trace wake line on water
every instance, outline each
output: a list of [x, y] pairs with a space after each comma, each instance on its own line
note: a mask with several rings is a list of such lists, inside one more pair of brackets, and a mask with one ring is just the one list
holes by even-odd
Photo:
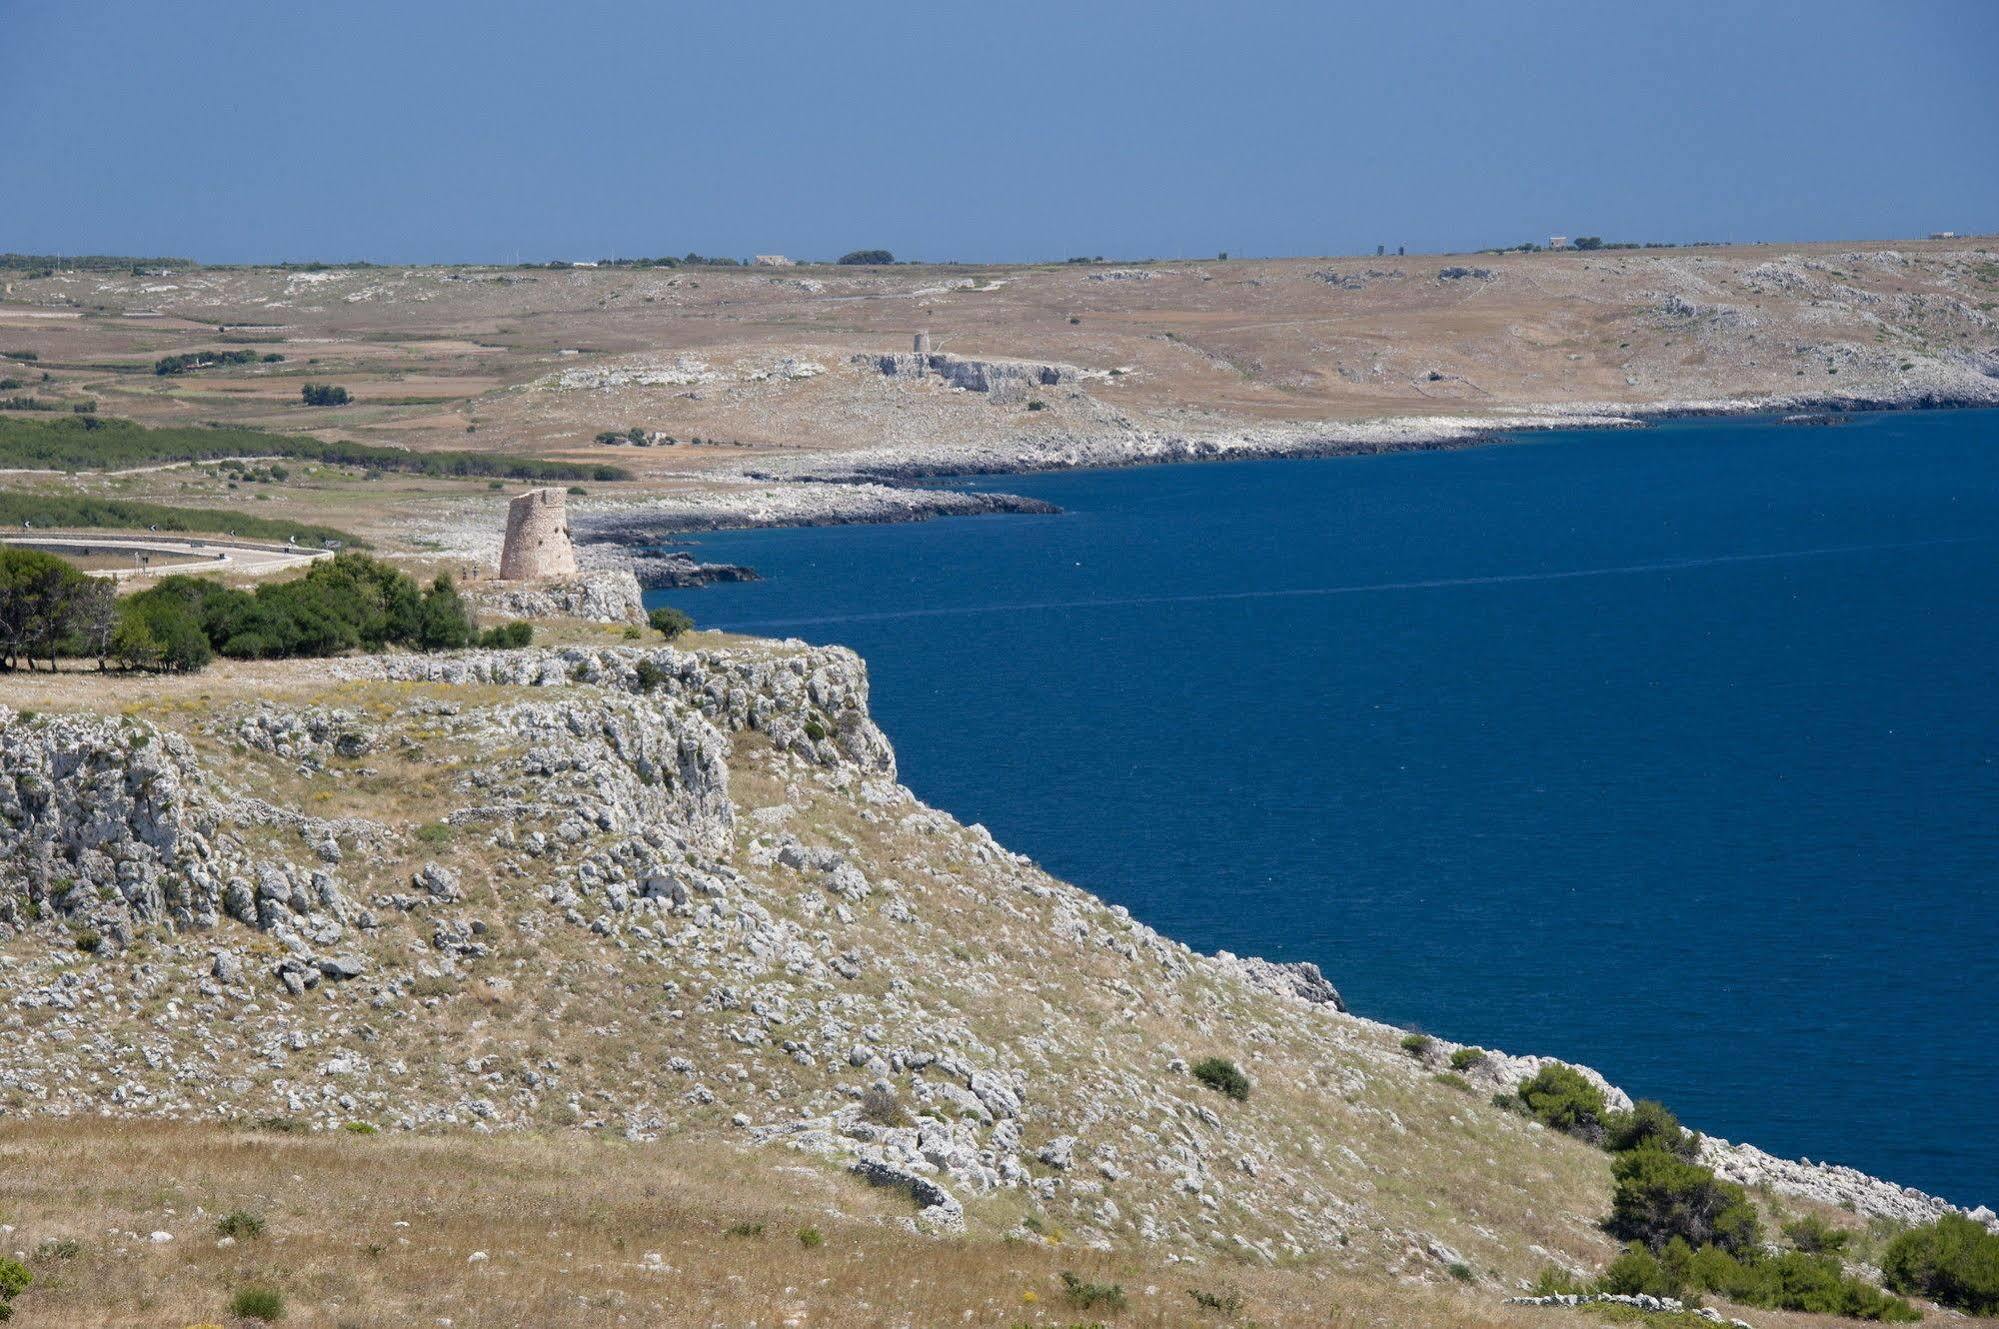
[[1726, 565], [1798, 560], [1862, 553], [1874, 553], [1986, 542], [1993, 537], [1964, 536], [1913, 541], [1821, 547], [1808, 549], [1720, 555], [1594, 568], [1300, 588], [1276, 588], [1167, 595], [1093, 598], [933, 607], [712, 624], [722, 630], [789, 628], [955, 616], [1340, 596], [1561, 581], [1664, 573]]

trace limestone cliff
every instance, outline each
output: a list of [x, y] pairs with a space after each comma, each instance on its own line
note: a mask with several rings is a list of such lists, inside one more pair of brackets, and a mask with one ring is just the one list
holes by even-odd
[[[135, 706], [121, 718], [0, 711], [1, 1106], [9, 1113], [294, 1119], [319, 1127], [615, 1130], [636, 1141], [704, 1134], [786, 1148], [909, 1192], [913, 1223], [1007, 1231], [1031, 1210], [1093, 1245], [1140, 1241], [1275, 1261], [1310, 1256], [1434, 1279], [1460, 1264], [1517, 1279], [1547, 1264], [1600, 1265], [1608, 1174], [1601, 1154], [1487, 1102], [1543, 1063], [1491, 1052], [1457, 1077], [1444, 1075], [1447, 1041], [1411, 1056], [1397, 1030], [1351, 1015], [1317, 969], [1193, 952], [919, 801], [897, 782], [893, 751], [869, 714], [866, 672], [850, 652], [777, 643], [692, 653], [635, 647], [345, 659], [305, 697], [241, 696]], [[1944, 1202], [1854, 1174], [1709, 1142], [1716, 1167], [1801, 1199], [1904, 1220], [1934, 1215]], [[1232, 1058], [1254, 1084], [1244, 1102], [1211, 1091], [1188, 1068], [1207, 1055]]]

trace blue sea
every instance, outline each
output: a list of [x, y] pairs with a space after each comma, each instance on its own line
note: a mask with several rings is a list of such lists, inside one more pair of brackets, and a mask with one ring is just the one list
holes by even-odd
[[1318, 962], [1357, 1012], [1465, 1041], [1580, 1060], [1713, 1134], [1858, 1167], [1968, 1203], [1999, 1201], [1999, 656], [1999, 411], [1871, 414], [1831, 428], [1753, 419], [1682, 421], [1629, 431], [1536, 433], [1470, 451], [1064, 473], [979, 483], [1053, 501], [1063, 514], [725, 534], [701, 539], [699, 556], [756, 566], [767, 581], [658, 595], [708, 625], [850, 645], [870, 662], [876, 712], [916, 793], [1195, 947]]

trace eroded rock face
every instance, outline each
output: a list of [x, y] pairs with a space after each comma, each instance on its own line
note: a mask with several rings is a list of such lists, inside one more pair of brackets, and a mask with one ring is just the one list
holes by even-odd
[[630, 569], [589, 572], [555, 580], [538, 582], [474, 584], [463, 589], [467, 598], [490, 613], [514, 619], [574, 618], [601, 623], [643, 625], [647, 622], [639, 581]]
[[239, 831], [263, 818], [261, 806], [237, 804], [209, 784], [186, 738], [145, 725], [70, 714], [27, 720], [0, 706], [0, 899], [0, 921], [18, 928], [49, 917], [122, 943], [138, 928], [155, 924], [179, 931], [213, 927], [224, 916], [281, 936], [337, 937], [348, 906], [331, 874], [249, 852]]
[[341, 663], [340, 670], [349, 676], [452, 683], [478, 682], [533, 687], [559, 687], [584, 684], [685, 702], [722, 730], [764, 733], [774, 745], [825, 766], [850, 763], [867, 773], [893, 779], [896, 771], [893, 750], [868, 711], [868, 681], [860, 658], [842, 648], [803, 648], [778, 654], [745, 649], [691, 653], [670, 649], [624, 648], [466, 652], [445, 656], [370, 657]]

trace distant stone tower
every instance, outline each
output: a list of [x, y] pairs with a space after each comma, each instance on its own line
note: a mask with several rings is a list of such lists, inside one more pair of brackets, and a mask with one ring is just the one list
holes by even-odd
[[501, 580], [534, 580], [577, 576], [579, 569], [567, 522], [564, 490], [552, 488], [534, 489], [511, 500], [499, 572]]
[[913, 346], [914, 353], [920, 356], [929, 354], [930, 349], [930, 343], [928, 331], [918, 331], [914, 333]]

